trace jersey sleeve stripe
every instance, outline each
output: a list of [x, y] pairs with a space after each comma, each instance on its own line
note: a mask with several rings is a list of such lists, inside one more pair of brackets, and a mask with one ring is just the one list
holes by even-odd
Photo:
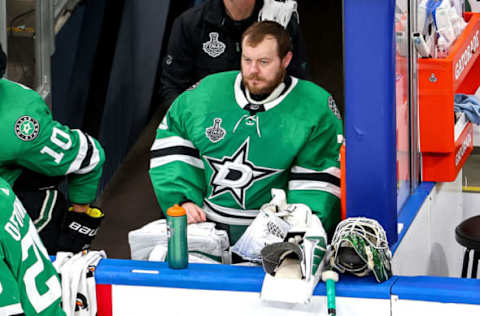
[[23, 310], [20, 303], [16, 303], [16, 304], [9, 305], [1, 307], [0, 308], [0, 315], [13, 315], [11, 316], [20, 315], [25, 315], [23, 312]]
[[318, 170], [308, 169], [303, 167], [297, 166], [295, 166], [291, 168], [291, 172], [294, 173], [319, 173], [317, 172], [327, 173], [337, 177], [340, 178], [340, 169], [336, 167], [332, 167], [322, 170]]
[[299, 180], [293, 180], [289, 181], [289, 190], [311, 190], [324, 191], [332, 194], [339, 198], [340, 198], [340, 188], [338, 185], [334, 185], [328, 182], [317, 181]]
[[80, 169], [84, 168], [90, 165], [90, 163], [93, 153], [93, 149], [95, 146], [92, 141], [88, 137], [88, 135], [86, 135], [87, 137], [87, 143], [88, 145], [86, 154], [79, 168]]
[[151, 159], [150, 164], [150, 169], [155, 168], [159, 166], [165, 165], [172, 162], [183, 162], [195, 167], [202, 169], [204, 169], [205, 168], [202, 160], [201, 159], [186, 155], [167, 155], [169, 156], [164, 156], [153, 158]]
[[[95, 142], [93, 138], [92, 137], [87, 135], [88, 140], [91, 145], [92, 145], [92, 150], [93, 148], [92, 154], [88, 161], [85, 165], [85, 167], [83, 167], [83, 162], [82, 164], [82, 168], [75, 172], [77, 174], [85, 174], [90, 172], [91, 171], [99, 164], [100, 160], [100, 154]], [[86, 156], [85, 161], [87, 158]]]
[[198, 149], [181, 146], [173, 146], [175, 147], [170, 147], [161, 149], [153, 150], [151, 153], [152, 158], [167, 156], [172, 155], [184, 155], [191, 156], [196, 158], [200, 158], [199, 151], [197, 150]]
[[151, 149], [152, 151], [165, 148], [179, 146], [187, 147], [191, 148], [195, 148], [192, 142], [178, 136], [173, 136], [169, 137], [157, 139], [156, 139], [153, 144]]
[[289, 180], [291, 181], [300, 180], [304, 180], [313, 182], [317, 181], [318, 182], [322, 182], [329, 183], [336, 186], [340, 186], [340, 180], [339, 178], [327, 173], [291, 173], [290, 176]]
[[72, 163], [66, 173], [67, 174], [73, 173], [79, 169], [87, 153], [88, 149], [88, 142], [86, 137], [80, 130], [74, 129], [76, 130], [72, 130], [77, 133], [79, 137], [79, 149], [77, 155]]

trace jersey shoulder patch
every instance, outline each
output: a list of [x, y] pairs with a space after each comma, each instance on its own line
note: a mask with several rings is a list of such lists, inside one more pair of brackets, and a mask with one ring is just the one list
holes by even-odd
[[37, 138], [39, 134], [40, 129], [40, 125], [38, 121], [34, 118], [28, 115], [20, 116], [15, 123], [14, 128], [15, 133], [17, 137], [23, 141], [31, 141]]
[[330, 109], [339, 120], [341, 120], [341, 115], [336, 105], [334, 98], [331, 96], [329, 96], [328, 99], [328, 105]]

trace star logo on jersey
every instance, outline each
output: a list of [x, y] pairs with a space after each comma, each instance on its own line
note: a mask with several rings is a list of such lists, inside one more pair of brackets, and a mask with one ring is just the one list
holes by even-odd
[[16, 121], [15, 126], [15, 133], [17, 137], [24, 141], [30, 141], [35, 139], [39, 134], [39, 124], [37, 120], [29, 116], [22, 116]]
[[245, 197], [246, 191], [257, 181], [271, 176], [283, 170], [279, 169], [275, 169], [257, 166], [248, 160], [249, 150], [249, 144], [250, 138], [247, 138], [244, 142], [235, 152], [232, 156], [226, 156], [221, 159], [217, 159], [204, 156], [211, 168], [213, 172], [210, 180], [210, 184], [213, 188], [209, 198], [213, 198], [217, 196], [228, 192], [241, 207], [245, 210]]

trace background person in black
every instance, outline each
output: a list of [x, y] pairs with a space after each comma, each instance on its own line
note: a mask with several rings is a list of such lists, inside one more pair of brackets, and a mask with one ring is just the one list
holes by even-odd
[[[224, 71], [240, 69], [241, 43], [241, 35], [249, 26], [258, 20], [260, 10], [264, 5], [264, 0], [208, 0], [186, 11], [175, 19], [169, 39], [167, 53], [163, 61], [159, 66], [160, 75], [158, 92], [160, 104], [158, 111], [165, 112], [173, 100], [182, 92], [207, 75]], [[292, 37], [294, 57], [287, 70], [290, 75], [303, 79], [307, 79], [307, 60], [305, 47], [298, 20], [298, 16], [295, 11], [291, 17], [287, 29]]]

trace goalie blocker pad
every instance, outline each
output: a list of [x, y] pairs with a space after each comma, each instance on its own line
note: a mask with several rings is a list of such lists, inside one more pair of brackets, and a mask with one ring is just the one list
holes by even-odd
[[99, 209], [96, 209], [97, 216], [93, 217], [85, 213], [80, 213], [72, 211], [68, 211], [65, 216], [62, 226], [58, 241], [58, 246], [60, 251], [64, 251], [76, 253], [85, 249], [89, 249], [92, 241], [95, 237], [104, 215]]

